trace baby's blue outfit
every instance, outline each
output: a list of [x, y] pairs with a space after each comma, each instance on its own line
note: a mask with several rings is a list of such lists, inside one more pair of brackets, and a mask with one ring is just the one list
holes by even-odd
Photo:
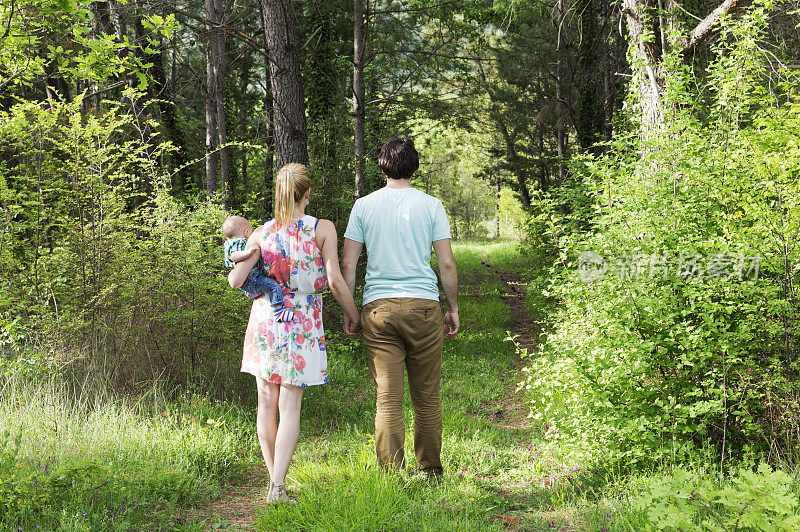
[[[278, 282], [274, 279], [264, 274], [263, 269], [263, 262], [260, 257], [258, 261], [249, 273], [247, 278], [244, 283], [240, 288], [247, 297], [251, 299], [255, 299], [267, 294], [273, 307], [283, 307], [283, 297], [282, 290]], [[237, 238], [226, 240], [224, 250], [224, 262], [226, 267], [233, 268], [236, 264], [229, 258], [233, 252], [245, 250], [247, 238]]]

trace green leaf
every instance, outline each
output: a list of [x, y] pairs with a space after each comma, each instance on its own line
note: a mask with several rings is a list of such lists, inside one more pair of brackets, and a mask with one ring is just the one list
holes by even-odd
[[63, 11], [68, 13], [73, 14], [77, 12], [77, 0], [54, 0], [55, 5]]

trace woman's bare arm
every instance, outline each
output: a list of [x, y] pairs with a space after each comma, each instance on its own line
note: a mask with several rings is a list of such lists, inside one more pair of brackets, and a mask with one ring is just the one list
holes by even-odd
[[260, 243], [263, 232], [263, 226], [260, 226], [252, 233], [247, 242], [244, 252], [248, 252], [248, 250], [257, 249], [258, 253], [254, 253], [244, 260], [235, 264], [234, 268], [229, 272], [228, 277], [229, 285], [233, 288], [238, 288], [242, 286], [250, 272], [256, 264], [260, 256]]
[[337, 244], [337, 236], [334, 224], [328, 220], [321, 219], [317, 225], [316, 234], [317, 245], [320, 249], [327, 276], [328, 284], [335, 298], [339, 303], [351, 325], [350, 332], [356, 334], [360, 328], [360, 317], [349, 288], [341, 273], [338, 257]]
[[236, 251], [229, 254], [229, 257], [232, 262], [237, 263], [247, 259], [251, 257], [253, 253], [257, 253], [258, 249], [257, 247], [251, 247], [241, 251]]

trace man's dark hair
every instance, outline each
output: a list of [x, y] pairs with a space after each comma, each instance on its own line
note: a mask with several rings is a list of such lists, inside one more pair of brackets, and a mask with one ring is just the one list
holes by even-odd
[[419, 155], [415, 148], [412, 140], [408, 138], [399, 138], [395, 137], [385, 142], [382, 147], [378, 160], [378, 166], [388, 178], [395, 179], [405, 179], [410, 178], [419, 167]]

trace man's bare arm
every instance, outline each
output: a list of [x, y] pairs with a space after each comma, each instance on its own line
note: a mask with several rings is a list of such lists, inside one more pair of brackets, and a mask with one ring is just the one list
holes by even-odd
[[448, 310], [445, 315], [445, 323], [449, 330], [446, 335], [448, 339], [454, 337], [457, 333], [460, 327], [457, 298], [457, 288], [458, 282], [456, 265], [451, 246], [450, 239], [443, 239], [432, 242], [439, 267], [442, 283], [447, 301]]
[[341, 273], [352, 295], [354, 293], [356, 268], [359, 257], [363, 248], [363, 243], [346, 238], [345, 237], [341, 263]]
[[[351, 296], [354, 294], [355, 284], [355, 278], [356, 266], [363, 247], [363, 243], [346, 238], [345, 237], [341, 263], [341, 274], [345, 282]], [[351, 338], [356, 337], [358, 333], [354, 333], [351, 321], [345, 313], [343, 326], [346, 335]]]

